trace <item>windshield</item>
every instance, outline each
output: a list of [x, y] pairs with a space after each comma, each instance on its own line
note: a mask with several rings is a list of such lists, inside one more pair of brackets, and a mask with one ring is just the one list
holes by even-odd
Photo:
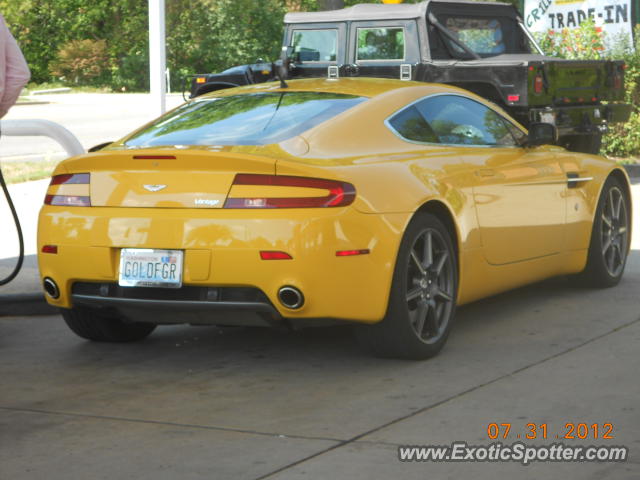
[[367, 98], [349, 95], [318, 92], [279, 92], [277, 93], [260, 93], [201, 99], [185, 104], [142, 130], [135, 133], [125, 141], [125, 145], [137, 147], [187, 145], [263, 145], [282, 142], [307, 130], [366, 100]]

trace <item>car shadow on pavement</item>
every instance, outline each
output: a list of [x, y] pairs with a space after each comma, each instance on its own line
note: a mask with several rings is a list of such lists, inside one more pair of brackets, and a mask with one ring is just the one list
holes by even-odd
[[[346, 362], [366, 364], [399, 361], [373, 359], [357, 345], [350, 325], [310, 328], [297, 331], [291, 331], [254, 327], [216, 327], [177, 325], [158, 327], [145, 341], [129, 344], [102, 344], [83, 341], [64, 329], [60, 334], [69, 337], [69, 361], [76, 362], [78, 356], [98, 358], [115, 355], [121, 362], [143, 364], [152, 368], [171, 369], [192, 364], [198, 369], [220, 369], [234, 363], [251, 364], [253, 368], [280, 368], [295, 359], [296, 364], [314, 365]], [[446, 356], [450, 350], [462, 348], [470, 339], [480, 343], [502, 338], [517, 344], [530, 336], [541, 338], [552, 329], [562, 326], [569, 327], [571, 323], [586, 315], [585, 301], [594, 302], [604, 306], [608, 302], [619, 302], [632, 304], [635, 300], [634, 286], [639, 280], [640, 251], [633, 250], [628, 258], [630, 266], [619, 286], [602, 290], [576, 286], [569, 277], [558, 277], [487, 298], [459, 308], [449, 342], [441, 354]]]

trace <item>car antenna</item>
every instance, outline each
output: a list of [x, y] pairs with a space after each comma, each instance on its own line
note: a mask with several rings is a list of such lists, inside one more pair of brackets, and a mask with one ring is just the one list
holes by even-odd
[[280, 81], [280, 88], [288, 88], [288, 84], [286, 82], [291, 61], [289, 54], [290, 47], [284, 46], [282, 49], [281, 57], [281, 61], [279, 65], [277, 65], [276, 72], [277, 76]]

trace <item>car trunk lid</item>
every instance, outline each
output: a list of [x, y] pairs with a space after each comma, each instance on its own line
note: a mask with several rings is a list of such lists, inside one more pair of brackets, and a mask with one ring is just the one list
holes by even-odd
[[141, 150], [121, 152], [104, 152], [91, 158], [85, 158], [83, 163], [71, 167], [75, 170], [86, 168], [91, 172], [90, 189], [91, 205], [95, 207], [181, 208], [222, 208], [237, 173], [274, 174], [276, 160], [265, 156], [234, 152], [224, 148], [219, 151], [195, 150], [183, 151]]

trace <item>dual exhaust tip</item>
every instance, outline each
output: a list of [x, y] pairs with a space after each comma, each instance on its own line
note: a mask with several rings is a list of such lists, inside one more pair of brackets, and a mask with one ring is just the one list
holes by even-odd
[[291, 286], [284, 286], [279, 289], [278, 294], [278, 298], [281, 304], [287, 308], [293, 310], [301, 308], [304, 304], [305, 300], [304, 296], [300, 290], [295, 287]]
[[60, 294], [59, 288], [54, 280], [47, 276], [43, 281], [43, 288], [47, 295], [53, 299], [59, 298]]
[[[305, 301], [304, 296], [298, 288], [291, 286], [282, 286], [278, 292], [278, 298], [282, 305], [289, 309], [295, 310], [301, 308], [304, 304]], [[43, 288], [47, 295], [52, 298], [55, 299], [59, 298], [60, 294], [59, 288], [55, 281], [49, 277], [46, 277], [43, 281]]]

